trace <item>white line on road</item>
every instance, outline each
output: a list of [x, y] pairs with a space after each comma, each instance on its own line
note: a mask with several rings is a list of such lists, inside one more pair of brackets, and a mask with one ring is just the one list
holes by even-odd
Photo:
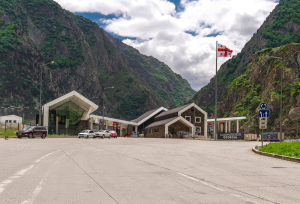
[[38, 194], [42, 191], [42, 187], [44, 183], [44, 182], [47, 178], [48, 174], [46, 174], [44, 178], [38, 185], [35, 189], [33, 193], [32, 194], [31, 198], [28, 199], [22, 202], [21, 204], [32, 204], [33, 202], [36, 198]]
[[[14, 181], [14, 179], [20, 178], [22, 176], [27, 172], [34, 167], [34, 165], [30, 165], [29, 167], [22, 169], [14, 174], [15, 175], [10, 176], [9, 178], [5, 180], [0, 183], [0, 194], [4, 191], [6, 186]], [[40, 161], [46, 157], [56, 152], [60, 151], [61, 150], [57, 150], [44, 156], [35, 161], [35, 162], [39, 162]]]
[[47, 157], [52, 154], [57, 152], [61, 150], [56, 150], [58, 151], [55, 151], [44, 156], [35, 161], [35, 162], [39, 162], [43, 159]]
[[217, 187], [208, 183], [204, 182], [200, 180], [184, 174], [178, 172], [176, 173], [187, 178], [201, 183], [205, 185], [213, 188], [219, 191], [220, 191], [224, 192], [226, 190]]
[[[199, 182], [205, 185], [213, 188], [219, 191], [225, 192], [225, 190], [217, 187], [208, 183], [205, 182], [193, 177], [177, 172], [176, 173], [189, 179], [194, 181]], [[260, 204], [258, 202], [254, 201], [239, 195], [235, 194], [231, 194], [231, 196], [238, 198], [242, 200], [256, 204]]]
[[251, 200], [247, 198], [245, 198], [239, 195], [235, 194], [230, 194], [233, 196], [237, 198], [239, 198], [245, 201], [250, 202], [256, 204], [260, 204], [258, 202]]

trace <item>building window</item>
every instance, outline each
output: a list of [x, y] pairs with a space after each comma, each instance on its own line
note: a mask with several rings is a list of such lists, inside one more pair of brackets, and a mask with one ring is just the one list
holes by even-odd
[[201, 117], [195, 117], [195, 122], [197, 123], [201, 123]]
[[157, 128], [153, 131], [158, 132], [159, 132], [159, 128]]
[[16, 123], [16, 120], [14, 120], [13, 123]]
[[153, 133], [153, 129], [150, 129], [149, 133]]
[[5, 120], [5, 123], [8, 123], [8, 120]]
[[12, 123], [12, 120], [9, 120], [9, 123]]
[[196, 132], [199, 133], [201, 132], [201, 127], [196, 127]]
[[191, 122], [191, 117], [189, 116], [185, 116], [185, 119], [190, 122]]

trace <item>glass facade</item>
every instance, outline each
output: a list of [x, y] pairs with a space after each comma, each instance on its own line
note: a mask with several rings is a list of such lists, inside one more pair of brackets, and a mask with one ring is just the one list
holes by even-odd
[[58, 134], [76, 134], [82, 130], [83, 128], [77, 124], [82, 118], [84, 116], [85, 110], [80, 107], [74, 103], [70, 101], [69, 101], [49, 111], [49, 133], [52, 134], [56, 133], [56, 121], [58, 118], [58, 129], [57, 127]]

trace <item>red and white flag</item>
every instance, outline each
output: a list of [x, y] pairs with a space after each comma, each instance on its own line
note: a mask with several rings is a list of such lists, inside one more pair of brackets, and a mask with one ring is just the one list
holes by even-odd
[[231, 57], [233, 51], [229, 49], [225, 46], [220, 44], [218, 44], [218, 49], [217, 53], [218, 53], [217, 57]]

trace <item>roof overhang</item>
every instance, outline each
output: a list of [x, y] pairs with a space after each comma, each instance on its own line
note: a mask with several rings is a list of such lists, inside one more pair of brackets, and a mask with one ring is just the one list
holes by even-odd
[[152, 113], [148, 116], [139, 122], [138, 121], [138, 125], [140, 125], [147, 121], [148, 120], [155, 115], [162, 111], [167, 111], [169, 110], [163, 107], [160, 107], [160, 108], [156, 110], [156, 111]]
[[90, 119], [91, 118], [103, 119], [104, 117], [104, 120], [116, 122], [124, 124], [128, 124], [136, 126], [138, 126], [138, 123], [133, 122], [131, 121], [127, 121], [119, 119], [112, 118], [108, 117], [105, 117], [97, 115], [90, 115]]
[[[217, 118], [217, 121], [226, 121], [239, 120], [246, 119], [246, 117], [244, 116], [240, 117], [236, 117], [226, 118]], [[207, 119], [207, 122], [213, 122], [216, 120], [214, 119]]]
[[180, 115], [184, 112], [191, 108], [191, 107], [195, 107], [197, 109], [207, 117], [207, 112], [205, 111], [194, 103], [193, 103], [189, 105], [183, 109], [178, 112], [179, 116]]
[[98, 109], [98, 106], [94, 103], [77, 92], [75, 91], [73, 91], [56, 99], [48, 103], [43, 106], [43, 109], [46, 109], [44, 108], [51, 110], [56, 108], [64, 104], [65, 103], [70, 101], [77, 105], [86, 111], [86, 113], [91, 113]]

